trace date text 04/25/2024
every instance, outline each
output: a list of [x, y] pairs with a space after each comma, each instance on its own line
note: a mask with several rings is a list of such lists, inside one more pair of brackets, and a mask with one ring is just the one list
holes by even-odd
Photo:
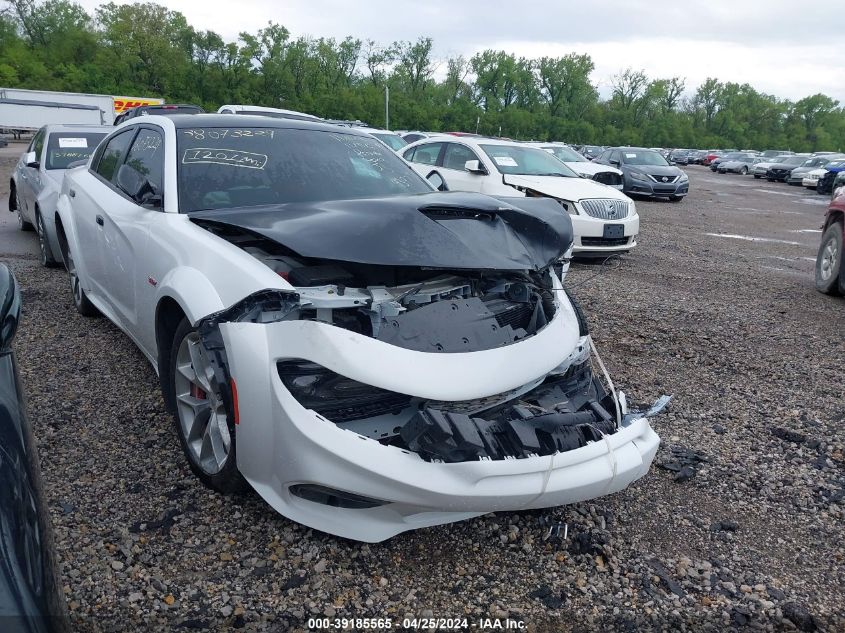
[[508, 618], [480, 618], [473, 620], [464, 617], [454, 618], [404, 618], [400, 621], [389, 618], [326, 618], [312, 618], [308, 620], [308, 629], [313, 631], [322, 630], [369, 630], [373, 631], [404, 630], [450, 631], [473, 630], [483, 631], [504, 630], [526, 630], [526, 625], [523, 620]]

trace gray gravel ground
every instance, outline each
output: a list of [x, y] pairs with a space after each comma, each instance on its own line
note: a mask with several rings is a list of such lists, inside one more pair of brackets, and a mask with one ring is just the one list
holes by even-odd
[[[706, 459], [692, 479], [676, 483], [674, 472], [656, 467], [629, 490], [591, 502], [542, 512], [493, 514], [462, 523], [408, 533], [379, 545], [363, 545], [314, 532], [277, 515], [255, 495], [228, 499], [204, 488], [189, 472], [160, 397], [154, 372], [130, 341], [105, 319], [85, 319], [74, 312], [65, 273], [40, 268], [32, 256], [8, 256], [24, 291], [24, 316], [16, 349], [37, 437], [69, 606], [77, 631], [200, 630], [281, 631], [305, 627], [310, 616], [348, 617], [459, 616], [520, 618], [534, 631], [639, 630], [845, 630], [845, 529], [843, 525], [845, 458], [843, 383], [845, 313], [843, 300], [822, 296], [812, 289], [812, 263], [820, 236], [823, 215], [823, 198], [806, 190], [690, 167], [692, 193], [683, 203], [637, 202], [642, 221], [640, 246], [616, 266], [578, 265], [568, 278], [587, 312], [598, 348], [615, 379], [635, 402], [649, 402], [664, 393], [676, 395], [667, 413], [653, 421], [663, 441], [656, 461], [669, 463], [678, 447], [699, 451]], [[706, 234], [733, 234], [779, 241], [751, 241]], [[566, 524], [566, 539], [553, 535], [556, 524]]]

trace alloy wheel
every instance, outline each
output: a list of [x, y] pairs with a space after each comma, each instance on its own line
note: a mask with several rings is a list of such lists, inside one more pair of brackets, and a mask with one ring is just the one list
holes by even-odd
[[181, 341], [177, 354], [174, 381], [177, 411], [181, 431], [191, 459], [205, 474], [212, 475], [219, 473], [227, 463], [231, 448], [231, 439], [225, 406], [216, 386], [213, 370], [208, 360], [207, 352], [196, 332], [191, 332]]
[[22, 215], [22, 205], [19, 193], [16, 190], [16, 210], [17, 220], [18, 226], [20, 230], [24, 230], [26, 225]]
[[46, 233], [41, 213], [37, 213], [36, 218], [36, 231], [39, 243], [41, 259], [41, 264], [46, 267], [50, 263], [48, 255], [48, 247]]
[[66, 255], [67, 265], [67, 271], [69, 275], [74, 304], [78, 307], [81, 305], [83, 297], [82, 294], [82, 289], [75, 265], [72, 253], [69, 250]]
[[822, 281], [827, 282], [837, 269], [839, 254], [838, 241], [832, 236], [825, 245], [821, 254], [820, 269], [819, 273]]

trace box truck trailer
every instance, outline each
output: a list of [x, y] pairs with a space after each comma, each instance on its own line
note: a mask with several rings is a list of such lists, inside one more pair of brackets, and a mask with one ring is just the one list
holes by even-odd
[[36, 130], [46, 124], [70, 124], [74, 123], [104, 125], [112, 125], [116, 116], [127, 109], [139, 105], [164, 103], [164, 99], [154, 98], [117, 96], [79, 93], [6, 88], [0, 88], [0, 128], [19, 130]]

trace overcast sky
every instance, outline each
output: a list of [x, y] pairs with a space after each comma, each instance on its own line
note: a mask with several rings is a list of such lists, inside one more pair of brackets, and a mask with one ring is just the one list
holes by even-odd
[[[826, 2], [803, 4], [794, 0], [711, 0], [704, 2], [657, 0], [507, 0], [258, 0], [158, 0], [173, 10], [181, 11], [196, 29], [216, 31], [228, 41], [237, 39], [239, 31], [255, 32], [271, 20], [287, 27], [294, 36], [306, 35], [341, 38], [350, 35], [383, 43], [432, 36], [437, 59], [459, 54], [469, 56], [485, 48], [502, 49], [520, 56], [562, 55], [570, 52], [589, 53], [597, 67], [592, 78], [606, 96], [611, 76], [628, 66], [646, 71], [650, 78], [683, 76], [690, 92], [707, 77], [714, 76], [723, 81], [747, 82], [760, 91], [795, 100], [821, 91], [845, 104], [845, 42], [841, 11]], [[100, 3], [95, 0], [81, 0], [90, 11]]]

